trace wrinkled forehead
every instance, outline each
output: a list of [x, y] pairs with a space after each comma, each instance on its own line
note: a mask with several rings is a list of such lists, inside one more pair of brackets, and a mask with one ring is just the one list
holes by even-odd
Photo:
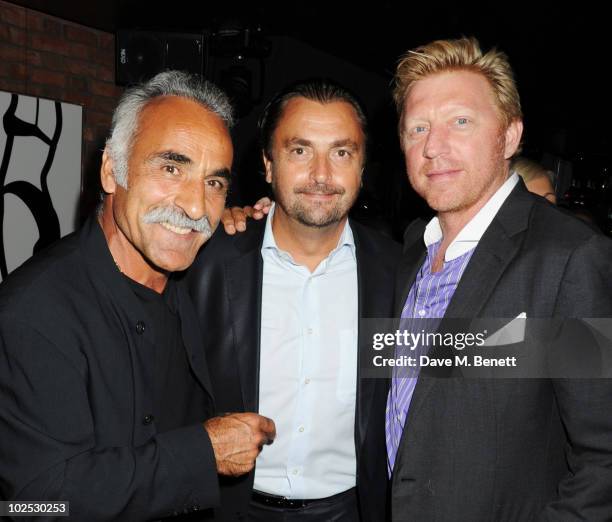
[[144, 147], [162, 150], [184, 151], [191, 151], [191, 154], [216, 152], [225, 154], [232, 152], [232, 144], [230, 134], [225, 122], [216, 114], [202, 105], [189, 99], [177, 97], [161, 97], [152, 101], [144, 107], [140, 114], [138, 129], [134, 137], [133, 150]]

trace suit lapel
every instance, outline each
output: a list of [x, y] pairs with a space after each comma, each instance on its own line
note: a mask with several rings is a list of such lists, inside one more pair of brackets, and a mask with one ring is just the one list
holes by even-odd
[[480, 240], [460, 281], [444, 317], [453, 318], [477, 317], [495, 289], [500, 278], [519, 252], [524, 237], [522, 233], [527, 229], [529, 216], [533, 205], [533, 201], [527, 192], [522, 181], [519, 181]]
[[493, 221], [475, 251], [459, 283], [444, 317], [451, 318], [477, 317], [495, 288], [500, 278], [519, 250], [520, 242], [510, 239], [499, 222]]
[[377, 301], [376, 297], [380, 291], [376, 283], [379, 279], [376, 274], [380, 269], [372, 253], [367, 247], [366, 239], [361, 237], [361, 233], [359, 227], [351, 223], [355, 241], [357, 266], [358, 302], [358, 348], [357, 389], [357, 402], [356, 407], [358, 456], [359, 450], [365, 439], [369, 416], [376, 383], [374, 379], [362, 379], [360, 373], [360, 362], [363, 355], [369, 353], [368, 339], [363, 338], [364, 329], [361, 324], [362, 318], [376, 317], [380, 310], [377, 306]]
[[[263, 261], [261, 255], [261, 246], [265, 226], [257, 227], [256, 233], [243, 237], [237, 242], [237, 246], [241, 253], [239, 257], [229, 262], [226, 266], [226, 274], [228, 285], [228, 294], [231, 317], [234, 333], [235, 363], [238, 369], [244, 406], [246, 411], [258, 411], [259, 360], [261, 329], [261, 307], [263, 268]], [[248, 227], [256, 226], [254, 222], [249, 222]]]
[[[445, 318], [473, 318], [478, 316], [507, 268], [519, 252], [533, 202], [520, 179], [518, 184], [513, 190], [480, 240], [458, 285], [445, 314]], [[415, 388], [406, 420], [408, 430], [411, 422], [418, 421], [419, 409], [423, 406], [425, 399], [438, 378], [421, 375]], [[411, 269], [404, 264], [409, 273], [416, 273], [422, 262], [415, 261], [418, 265]]]
[[396, 281], [394, 310], [396, 317], [400, 317], [409, 292], [416, 278], [417, 274], [425, 259], [427, 251], [423, 241], [423, 234], [426, 226], [426, 222], [420, 219], [416, 219], [409, 225], [404, 233], [404, 247], [402, 260], [399, 267]]

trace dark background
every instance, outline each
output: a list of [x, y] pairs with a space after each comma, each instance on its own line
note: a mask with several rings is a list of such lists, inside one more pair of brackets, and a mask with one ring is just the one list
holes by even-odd
[[366, 106], [371, 124], [371, 138], [364, 190], [355, 213], [371, 222], [388, 223], [392, 233], [398, 235], [404, 224], [417, 215], [425, 215], [428, 211], [407, 185], [395, 133], [397, 120], [388, 91], [397, 59], [404, 51], [437, 38], [476, 36], [484, 48], [495, 46], [507, 53], [515, 71], [525, 117], [524, 154], [542, 163], [559, 175], [558, 194], [567, 206], [588, 208], [604, 231], [612, 231], [612, 204], [610, 170], [611, 115], [608, 82], [610, 23], [605, 8], [578, 2], [564, 7], [549, 2], [521, 6], [500, 2], [477, 8], [458, 3], [447, 5], [435, 2], [397, 2], [385, 0], [364, 3], [331, 1], [241, 3], [229, 1], [212, 3], [177, 0], [163, 3], [117, 0], [101, 2], [21, 0], [13, 3], [110, 33], [123, 29], [205, 34], [207, 45], [206, 75], [227, 89], [239, 104], [241, 119], [235, 130], [237, 179], [231, 197], [232, 203], [250, 203], [268, 190], [262, 178], [255, 129], [256, 120], [266, 100], [288, 82], [316, 75], [329, 76], [353, 89]]

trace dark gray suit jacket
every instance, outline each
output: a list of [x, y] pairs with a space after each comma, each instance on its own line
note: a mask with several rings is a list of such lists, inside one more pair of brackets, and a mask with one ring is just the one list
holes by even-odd
[[[398, 521], [476, 522], [548, 520], [597, 522], [612, 518], [612, 382], [604, 379], [481, 379], [437, 378], [424, 373], [419, 378], [409, 410], [392, 480], [392, 519]], [[524, 311], [528, 318], [573, 317], [612, 317], [612, 242], [525, 189], [521, 181], [510, 195], [480, 241], [449, 305], [445, 318], [514, 318]], [[403, 263], [398, 273], [396, 311], [398, 315], [425, 256], [421, 228], [406, 232], [413, 240], [405, 244]], [[575, 350], [588, 352], [589, 346], [576, 343]]]
[[[258, 411], [260, 329], [263, 265], [261, 253], [265, 224], [264, 220], [259, 222], [249, 221], [246, 232], [229, 237], [221, 230], [217, 231], [214, 238], [204, 247], [188, 274], [189, 284], [202, 327], [204, 348], [208, 359], [218, 412], [245, 411]], [[339, 443], [356, 444], [358, 497], [363, 521], [379, 522], [385, 519], [387, 484], [384, 424], [384, 413], [388, 383], [383, 379], [367, 379], [358, 377], [355, 441], [339, 441]], [[400, 245], [355, 222], [351, 221], [356, 247], [359, 293], [359, 318], [391, 317], [393, 312], [393, 291], [396, 267], [400, 257]], [[248, 509], [254, 477], [253, 473], [237, 479], [221, 479], [222, 508], [216, 514], [216, 520], [243, 520]], [[367, 340], [359, 336], [359, 351], [368, 350]]]

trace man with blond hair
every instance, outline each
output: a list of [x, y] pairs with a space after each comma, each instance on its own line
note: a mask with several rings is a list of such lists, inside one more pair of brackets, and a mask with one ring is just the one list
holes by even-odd
[[[396, 310], [402, 317], [444, 320], [451, 318], [608, 318], [612, 316], [612, 246], [609, 240], [530, 193], [516, 174], [510, 172], [510, 161], [519, 149], [523, 127], [520, 100], [508, 58], [496, 49], [483, 54], [476, 39], [436, 41], [408, 52], [398, 64], [394, 94], [400, 119], [400, 140], [410, 184], [438, 214], [416, 233], [413, 225], [405, 236], [419, 239], [405, 242], [403, 263], [398, 280]], [[435, 378], [423, 369], [417, 377], [405, 378], [395, 371], [388, 398], [386, 416], [388, 467], [392, 480], [392, 520], [455, 521], [610, 520], [612, 507], [612, 384], [609, 379], [579, 379], [550, 375], [527, 379], [460, 379], [452, 368], [449, 378]], [[570, 346], [578, 360], [593, 347], [585, 337]], [[527, 322], [526, 340], [531, 331]]]

